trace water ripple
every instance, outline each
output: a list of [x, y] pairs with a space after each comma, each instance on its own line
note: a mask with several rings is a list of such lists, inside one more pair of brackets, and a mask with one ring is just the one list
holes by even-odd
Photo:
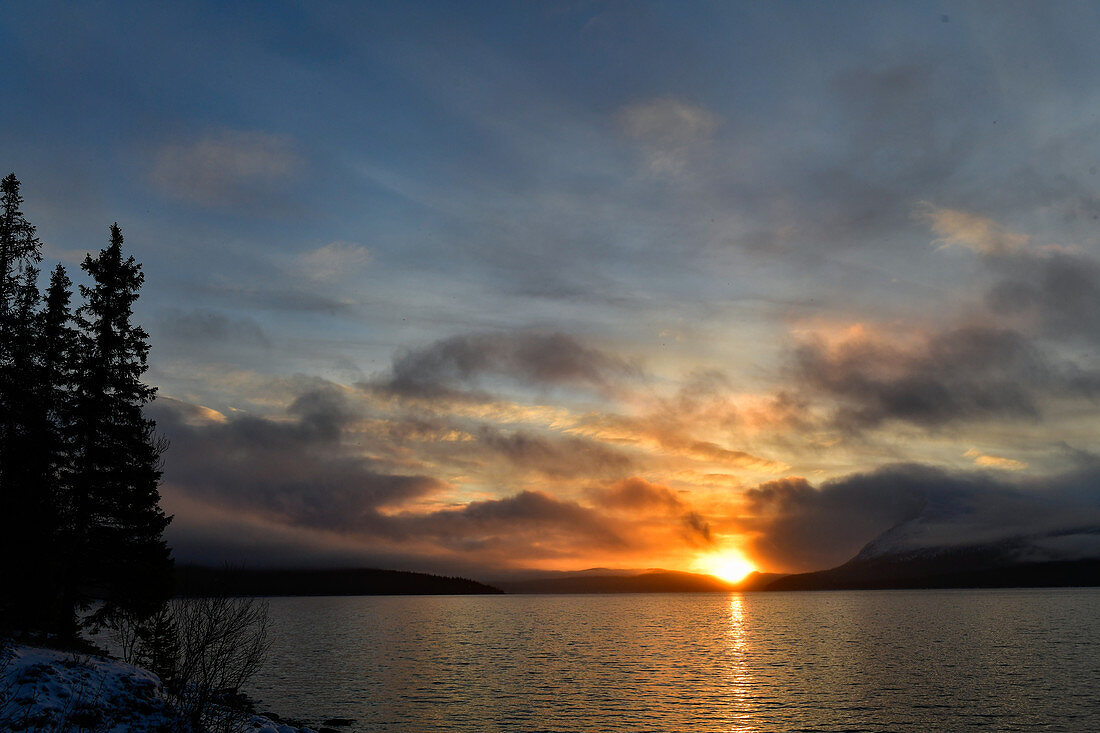
[[993, 730], [1100, 730], [1099, 589], [1046, 589], [659, 595], [283, 598], [270, 600], [276, 638], [268, 672], [251, 692], [272, 709], [303, 718], [350, 717], [362, 731], [545, 731], [556, 733], [579, 731], [851, 731], [988, 729]]

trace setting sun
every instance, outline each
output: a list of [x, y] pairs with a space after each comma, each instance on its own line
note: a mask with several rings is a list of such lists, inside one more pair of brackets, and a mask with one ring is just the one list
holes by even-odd
[[701, 571], [715, 576], [728, 582], [737, 583], [756, 570], [755, 566], [738, 551], [733, 550], [705, 556], [698, 559], [697, 564]]

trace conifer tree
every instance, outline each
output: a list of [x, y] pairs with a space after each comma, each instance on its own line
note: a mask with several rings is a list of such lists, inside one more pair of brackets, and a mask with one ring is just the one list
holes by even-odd
[[[63, 265], [58, 264], [51, 273], [38, 333], [39, 379], [40, 401], [49, 430], [47, 435], [43, 436], [41, 450], [43, 465], [42, 469], [62, 494], [68, 483], [69, 465], [71, 460], [72, 422], [72, 404], [76, 361], [78, 352], [77, 333], [73, 325], [73, 315], [71, 311], [72, 284]], [[63, 506], [59, 513], [65, 514]]]
[[60, 592], [64, 584], [66, 548], [71, 539], [73, 434], [73, 395], [76, 357], [78, 353], [77, 336], [70, 307], [72, 284], [63, 266], [59, 264], [52, 271], [38, 330], [37, 354], [39, 363], [37, 433], [32, 460], [35, 474], [43, 478], [50, 491], [48, 507], [50, 531], [43, 536], [50, 543], [43, 551], [43, 561], [49, 565], [49, 588], [44, 588], [43, 602], [50, 605], [42, 614], [42, 623], [65, 636], [75, 635], [75, 621], [60, 604]]
[[50, 482], [37, 472], [34, 458], [45, 423], [40, 402], [38, 348], [40, 295], [37, 286], [40, 243], [31, 225], [21, 211], [20, 182], [11, 173], [0, 182], [0, 580], [6, 591], [0, 605], [0, 620], [23, 625], [40, 617], [50, 600], [52, 571], [50, 555], [55, 520]]
[[110, 243], [94, 258], [87, 256], [82, 265], [95, 284], [80, 287], [85, 302], [78, 310], [80, 360], [76, 376], [73, 411], [74, 473], [72, 477], [72, 541], [66, 606], [80, 605], [93, 592], [105, 602], [96, 615], [97, 622], [120, 612], [141, 618], [155, 611], [170, 595], [172, 561], [162, 533], [170, 521], [159, 507], [160, 457], [166, 446], [155, 434], [155, 424], [144, 416], [143, 407], [154, 397], [155, 389], [142, 382], [149, 347], [145, 330], [131, 322], [132, 308], [145, 276], [132, 256], [123, 258], [121, 229], [115, 224], [110, 227]]
[[10, 352], [6, 338], [12, 323], [9, 319], [11, 312], [15, 307], [23, 269], [27, 263], [33, 265], [40, 261], [40, 243], [36, 235], [35, 227], [27, 221], [21, 210], [23, 200], [20, 190], [21, 184], [12, 172], [0, 181], [0, 348], [6, 357]]
[[26, 219], [21, 210], [22, 199], [19, 182], [13, 173], [0, 180], [0, 497], [6, 499], [14, 496], [8, 483], [16, 468], [17, 445], [22, 429], [20, 422], [27, 399], [26, 386], [20, 379], [26, 376], [27, 362], [31, 354], [30, 344], [33, 339], [31, 314], [37, 302], [36, 265], [40, 260], [40, 244], [33, 227]]
[[171, 557], [162, 534], [170, 520], [159, 507], [160, 457], [166, 446], [142, 411], [156, 391], [142, 382], [149, 347], [145, 331], [131, 322], [132, 308], [144, 279], [134, 257], [122, 257], [123, 234], [115, 224], [107, 247], [81, 264], [94, 283], [80, 288], [85, 301], [74, 316], [70, 308], [73, 286], [61, 264], [52, 271], [44, 305], [38, 289], [40, 242], [21, 210], [20, 184], [13, 173], [0, 181], [0, 624], [76, 635], [78, 610], [94, 598], [105, 601], [97, 615], [103, 620], [120, 613], [138, 622], [161, 608], [171, 589]]

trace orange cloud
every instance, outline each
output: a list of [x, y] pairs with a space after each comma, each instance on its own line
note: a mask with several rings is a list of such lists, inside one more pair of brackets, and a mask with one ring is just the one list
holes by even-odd
[[1030, 237], [1006, 229], [991, 219], [973, 213], [926, 204], [918, 211], [917, 216], [929, 222], [933, 230], [940, 238], [936, 241], [941, 247], [960, 246], [984, 255], [1005, 255], [1024, 249], [1030, 243]]
[[1028, 468], [1028, 464], [1025, 462], [1000, 456], [983, 454], [981, 451], [972, 448], [965, 452], [964, 456], [972, 458], [975, 464], [979, 466], [1002, 470], [1017, 471]]

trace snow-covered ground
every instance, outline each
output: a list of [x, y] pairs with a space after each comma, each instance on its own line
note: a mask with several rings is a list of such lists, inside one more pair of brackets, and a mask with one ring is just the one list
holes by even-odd
[[[147, 733], [176, 730], [173, 712], [163, 692], [159, 678], [149, 671], [110, 658], [16, 645], [0, 653], [0, 731], [70, 731], [87, 730], [106, 733]], [[262, 716], [250, 716], [241, 733], [313, 733], [309, 729], [280, 724]]]

